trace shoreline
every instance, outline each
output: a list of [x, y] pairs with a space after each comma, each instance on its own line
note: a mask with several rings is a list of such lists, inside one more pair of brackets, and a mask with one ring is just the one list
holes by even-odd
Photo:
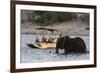
[[[67, 34], [62, 34], [62, 36], [90, 36], [86, 34], [82, 35], [84, 34], [69, 34], [65, 35]], [[49, 34], [40, 34], [28, 33], [21, 33], [21, 35], [51, 35]], [[53, 34], [52, 36], [58, 36], [54, 34]]]
[[[61, 33], [63, 35], [80, 35], [84, 36], [85, 35], [89, 36], [89, 28], [87, 31], [86, 27], [87, 28], [90, 26], [88, 24], [84, 22], [84, 23], [80, 21], [70, 21], [68, 22], [56, 23], [50, 26], [44, 26], [44, 28], [47, 28], [59, 30], [57, 32], [57, 34]], [[21, 24], [21, 34], [34, 34], [32, 35], [40, 34], [41, 35], [48, 34], [48, 32], [47, 31], [43, 31], [37, 30], [35, 29], [40, 27], [42, 26], [39, 26], [30, 22], [26, 22], [26, 23]], [[49, 32], [50, 33], [53, 35], [53, 33]]]

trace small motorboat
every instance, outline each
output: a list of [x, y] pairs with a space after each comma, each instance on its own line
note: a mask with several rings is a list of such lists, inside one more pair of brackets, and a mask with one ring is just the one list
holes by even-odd
[[[44, 34], [42, 40], [44, 40], [40, 42], [37, 36], [35, 43], [27, 44], [28, 47], [33, 48], [43, 49], [56, 48], [56, 44], [57, 38], [60, 36], [57, 36], [54, 40], [54, 37], [50, 38], [49, 37], [49, 41], [45, 41], [47, 40], [44, 36]], [[54, 29], [46, 28], [35, 28], [39, 30], [50, 31], [52, 33], [54, 33], [56, 31], [58, 34], [58, 30]], [[52, 39], [53, 39], [53, 40], [52, 41]]]

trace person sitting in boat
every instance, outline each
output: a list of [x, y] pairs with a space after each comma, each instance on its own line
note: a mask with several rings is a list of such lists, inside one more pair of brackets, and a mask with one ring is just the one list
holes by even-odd
[[50, 37], [49, 36], [48, 43], [53, 43], [53, 41], [54, 39]]
[[35, 42], [38, 43], [40, 42], [38, 37], [37, 36]]
[[43, 36], [42, 39], [41, 43], [42, 42], [46, 42], [45, 43], [47, 42], [47, 38]]

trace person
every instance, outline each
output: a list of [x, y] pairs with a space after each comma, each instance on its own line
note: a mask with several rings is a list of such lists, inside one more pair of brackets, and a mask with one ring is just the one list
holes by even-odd
[[51, 43], [51, 37], [48, 38], [48, 43]]
[[49, 43], [53, 43], [54, 39], [55, 38], [49, 37], [48, 42]]
[[46, 42], [45, 43], [47, 42], [47, 38], [43, 36], [42, 39], [41, 43], [42, 42]]
[[38, 37], [37, 36], [35, 42], [38, 43], [40, 42]]
[[59, 37], [59, 38], [63, 36], [62, 35], [60, 32]]

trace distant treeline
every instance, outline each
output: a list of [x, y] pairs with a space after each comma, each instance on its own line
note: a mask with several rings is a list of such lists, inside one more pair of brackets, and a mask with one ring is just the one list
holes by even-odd
[[77, 13], [69, 12], [60, 12], [46, 11], [33, 11], [32, 18], [33, 16], [33, 20], [36, 24], [37, 23], [42, 26], [52, 25], [52, 24], [60, 22], [69, 21], [77, 18]]
[[26, 10], [21, 10], [21, 22], [23, 23], [24, 22], [31, 21], [41, 26], [45, 26], [52, 25], [55, 23], [64, 22], [74, 20], [79, 20], [85, 22], [87, 22], [89, 25], [89, 13], [85, 13], [71, 12], [63, 12], [49, 11], [40, 11]]

